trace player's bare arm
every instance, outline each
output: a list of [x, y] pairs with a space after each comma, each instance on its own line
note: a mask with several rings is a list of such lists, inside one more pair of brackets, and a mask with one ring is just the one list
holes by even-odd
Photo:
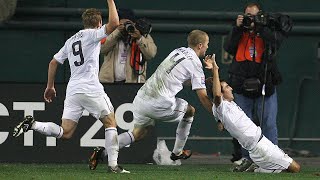
[[213, 55], [206, 55], [204, 60], [203, 61], [205, 65], [205, 68], [208, 69], [212, 70], [213, 78], [212, 77], [213, 83], [212, 89], [214, 100], [215, 105], [218, 106], [221, 102], [221, 95], [222, 97], [220, 81], [219, 76], [219, 68], [216, 63], [215, 58], [215, 54], [211, 54]]
[[212, 67], [213, 81], [212, 92], [213, 90], [214, 104], [217, 106], [219, 106], [221, 102], [221, 95], [222, 97], [221, 86], [219, 76], [219, 68], [217, 64], [216, 63], [215, 58], [212, 58]]
[[209, 112], [212, 114], [212, 103], [209, 98], [207, 94], [207, 93], [206, 89], [197, 89], [196, 92], [201, 103], [208, 111]]
[[44, 98], [46, 102], [50, 103], [55, 96], [56, 98], [56, 92], [54, 86], [54, 82], [57, 68], [59, 64], [58, 61], [53, 58], [50, 62], [49, 64], [48, 73], [48, 77], [47, 86], [44, 93]]
[[108, 8], [109, 16], [107, 25], [105, 26], [106, 28], [105, 32], [108, 34], [109, 34], [115, 30], [118, 25], [119, 27], [119, 19], [115, 3], [114, 4], [114, 0], [107, 0], [108, 6]]

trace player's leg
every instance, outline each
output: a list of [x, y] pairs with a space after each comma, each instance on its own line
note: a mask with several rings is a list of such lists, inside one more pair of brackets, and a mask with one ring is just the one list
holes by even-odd
[[[104, 94], [99, 94], [83, 95], [85, 96], [81, 102], [83, 107], [94, 117], [102, 122], [104, 126], [105, 130], [105, 148], [107, 152], [108, 158], [108, 166], [110, 172], [119, 173], [129, 173], [129, 171], [124, 170], [120, 165], [119, 167], [117, 162], [118, 158], [119, 145], [118, 138], [117, 126], [114, 113], [114, 109], [112, 104], [107, 94], [103, 93]], [[90, 170], [92, 167], [92, 162], [96, 162], [93, 168], [94, 170], [98, 162], [97, 160], [98, 156], [94, 159], [90, 158], [89, 163]]]
[[[75, 94], [77, 95], [74, 95], [66, 97], [64, 104], [64, 108], [62, 118], [62, 122], [61, 126], [63, 131], [62, 135], [63, 134], [61, 138], [66, 139], [70, 139], [73, 135], [75, 131], [79, 120], [83, 113], [84, 109], [80, 103], [83, 97], [82, 96], [84, 95], [79, 94]], [[39, 129], [43, 128], [41, 126], [37, 128]]]
[[[176, 138], [174, 147], [172, 153], [170, 157], [173, 160], [181, 159], [185, 159], [189, 158], [192, 154], [193, 153], [189, 150], [183, 150], [189, 135], [195, 112], [195, 108], [188, 104], [185, 100], [177, 98], [177, 107], [176, 112], [180, 113], [185, 112], [185, 113], [182, 119], [180, 120], [176, 130]], [[184, 108], [185, 110], [185, 106], [187, 106], [186, 110], [183, 111]]]
[[[107, 147], [111, 148], [109, 147], [111, 146], [106, 143], [110, 141], [108, 139], [107, 141], [107, 136], [111, 137], [115, 134], [114, 133], [113, 131], [106, 131], [107, 127], [112, 127], [114, 126], [107, 125], [109, 123], [106, 123], [106, 125], [104, 123], [105, 131], [105, 136], [106, 138], [105, 147], [98, 146], [98, 147], [93, 148], [93, 152], [91, 154], [89, 158], [89, 169], [91, 170], [95, 170], [101, 160], [102, 161], [105, 156], [108, 156], [108, 148], [104, 148]], [[118, 136], [117, 141], [119, 142], [118, 145], [118, 149], [120, 149], [130, 144], [134, 141], [134, 137], [132, 133], [133, 132], [125, 132], [119, 135]], [[111, 136], [106, 134], [110, 133], [109, 134], [111, 133]], [[115, 128], [110, 128], [115, 130], [117, 129]], [[113, 152], [112, 150], [111, 152]], [[110, 152], [110, 149], [109, 150]], [[109, 158], [108, 159], [109, 161]]]
[[114, 114], [112, 111], [111, 113], [106, 116], [105, 117], [100, 119], [104, 125], [105, 129], [105, 149], [107, 153], [108, 159], [108, 168], [110, 172], [117, 173], [130, 173], [130, 171], [128, 171], [119, 166], [117, 162], [118, 158], [119, 148], [118, 134], [116, 126], [117, 126]]
[[50, 136], [63, 139], [70, 139], [73, 135], [76, 129], [78, 123], [76, 121], [68, 119], [64, 119], [63, 117], [61, 126], [51, 122], [43, 122], [35, 121], [31, 128], [31, 129], [36, 131], [47, 136]]
[[17, 137], [18, 136], [23, 133], [28, 131], [29, 130], [34, 130], [44, 135], [59, 138], [67, 139], [71, 138], [77, 126], [78, 121], [81, 116], [84, 109], [79, 104], [79, 99], [80, 99], [79, 95], [72, 95], [74, 96], [70, 96], [66, 97], [64, 104], [64, 108], [62, 118], [62, 122], [61, 126], [58, 125], [52, 122], [45, 122], [35, 121], [35, 119], [31, 116], [26, 116], [22, 122], [14, 128], [14, 131], [13, 136]]
[[[125, 132], [119, 135], [118, 134], [119, 148], [120, 149], [144, 138], [147, 134], [152, 126], [153, 125], [148, 125], [147, 127], [143, 126], [140, 126], [140, 125], [136, 123], [134, 128], [132, 132]], [[91, 170], [95, 170], [100, 160], [103, 160], [103, 157], [108, 155], [108, 154], [107, 150], [103, 147], [95, 147], [89, 159], [89, 167]]]
[[278, 173], [284, 170], [288, 170], [290, 172], [299, 172], [300, 170], [300, 165], [297, 163], [290, 157], [281, 150], [278, 146], [273, 144], [270, 140], [265, 137], [262, 137], [262, 138], [257, 144], [254, 149], [250, 150], [250, 156], [253, 161], [259, 166], [259, 169], [258, 169], [253, 172], [274, 173]]
[[[97, 165], [98, 165], [98, 161], [103, 161], [103, 157], [107, 156], [108, 155], [107, 150], [103, 147], [95, 147], [93, 150], [89, 159], [90, 163], [89, 162], [89, 167], [91, 170], [95, 170]], [[119, 145], [119, 149], [123, 149], [122, 148], [131, 144], [136, 141], [136, 140], [135, 136], [140, 136], [140, 134], [143, 134], [138, 130], [134, 129], [134, 133], [138, 134], [134, 136], [133, 132], [129, 132], [129, 131], [123, 133], [119, 135], [118, 136]]]
[[34, 130], [44, 135], [53, 137], [60, 138], [63, 136], [64, 130], [62, 127], [52, 122], [43, 122], [35, 121], [35, 119], [31, 116], [29, 115], [25, 117], [23, 121], [18, 124], [14, 129], [13, 134], [14, 137], [17, 137], [26, 132], [30, 130]]
[[[133, 101], [134, 107], [140, 107], [138, 108], [139, 112], [135, 111], [133, 113], [134, 123], [135, 121], [133, 132], [125, 132], [119, 135], [118, 137], [119, 145], [119, 149], [120, 149], [136, 141], [141, 139], [147, 134], [148, 130], [147, 126], [153, 125], [154, 127], [154, 121], [147, 117], [146, 118], [146, 114], [149, 110], [150, 106], [146, 105], [145, 101], [139, 98], [135, 98], [134, 103]], [[89, 159], [89, 169], [94, 170], [98, 164], [100, 159], [101, 160], [102, 160], [104, 156], [108, 156], [108, 154], [107, 149], [106, 151], [104, 147], [95, 147]]]
[[[112, 168], [114, 168], [118, 166], [117, 162], [118, 156], [119, 147], [118, 140], [118, 134], [116, 126], [117, 126], [116, 123], [115, 117], [113, 112], [111, 112], [109, 114], [104, 117], [100, 119], [104, 126], [105, 130], [105, 146], [108, 156], [108, 166]], [[112, 111], [113, 111], [113, 108], [109, 110]]]
[[[252, 121], [253, 119], [254, 100], [241, 94], [234, 93], [235, 102], [237, 103], [237, 104], [245, 113]], [[249, 168], [251, 166], [252, 162], [252, 161], [250, 158], [248, 151], [242, 147], [241, 150], [241, 152], [243, 159], [240, 165], [235, 166], [232, 171], [235, 172], [242, 172]]]
[[[289, 166], [287, 170], [287, 171], [292, 173], [296, 173], [300, 172], [300, 166], [296, 161], [292, 160], [292, 162]], [[260, 167], [256, 169], [255, 168], [254, 172], [263, 173], [278, 173], [282, 172], [282, 169], [264, 169]]]
[[[146, 127], [135, 127], [133, 130], [132, 135], [133, 133], [134, 140], [132, 141], [138, 141], [142, 139], [146, 136], [148, 132], [148, 128]], [[127, 145], [129, 145], [128, 143]]]
[[147, 135], [150, 128], [155, 125], [155, 124], [154, 120], [149, 117], [149, 113], [154, 114], [154, 108], [153, 108], [142, 99], [138, 97], [136, 97], [133, 103], [133, 104], [135, 108], [133, 112], [133, 116], [134, 128], [132, 132], [125, 132], [119, 135], [118, 140], [119, 138], [119, 148], [122, 148], [136, 141], [138, 141], [142, 139]]

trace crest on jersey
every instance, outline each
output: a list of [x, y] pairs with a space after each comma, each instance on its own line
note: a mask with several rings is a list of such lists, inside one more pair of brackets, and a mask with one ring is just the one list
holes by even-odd
[[205, 84], [205, 77], [201, 77], [201, 84]]

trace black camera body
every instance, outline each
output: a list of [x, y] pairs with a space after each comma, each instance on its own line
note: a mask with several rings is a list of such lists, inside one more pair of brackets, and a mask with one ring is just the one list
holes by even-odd
[[243, 22], [243, 27], [248, 28], [246, 29], [251, 29], [251, 23], [253, 23], [256, 25], [254, 26], [262, 27], [266, 27], [271, 28], [277, 31], [281, 31], [286, 34], [290, 32], [292, 30], [293, 22], [291, 18], [287, 15], [285, 15], [278, 13], [269, 13], [269, 14], [262, 11], [259, 11], [255, 16], [248, 14], [249, 15], [244, 15]]
[[129, 21], [126, 21], [124, 24], [124, 26], [127, 32], [132, 33], [134, 33], [135, 29], [135, 27], [133, 23]]
[[141, 18], [137, 20], [135, 24], [131, 23], [133, 22], [128, 21], [124, 23], [125, 28], [127, 32], [132, 33], [135, 31], [135, 27], [141, 34], [141, 35], [146, 36], [151, 32], [152, 28], [151, 24], [148, 20], [144, 18]]
[[244, 15], [243, 22], [243, 27], [247, 28], [248, 29], [252, 28], [251, 27], [252, 22], [253, 23], [258, 26], [268, 26], [270, 21], [270, 16], [268, 14], [261, 11], [260, 11], [256, 14], [258, 15], [254, 15], [248, 14], [249, 15]]

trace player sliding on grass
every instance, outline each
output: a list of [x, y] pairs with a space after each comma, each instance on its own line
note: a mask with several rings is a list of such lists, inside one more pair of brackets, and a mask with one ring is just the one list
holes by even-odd
[[114, 30], [119, 24], [119, 20], [115, 4], [113, 0], [107, 0], [109, 9], [109, 21], [107, 25], [102, 26], [102, 21], [101, 12], [95, 9], [87, 9], [82, 15], [84, 28], [67, 40], [65, 44], [49, 63], [47, 88], [44, 93], [44, 98], [48, 103], [52, 102], [53, 98], [57, 95], [54, 86], [54, 81], [58, 65], [63, 63], [68, 58], [71, 71], [71, 76], [67, 87], [66, 96], [64, 103], [64, 109], [62, 117], [62, 125], [60, 126], [51, 122], [43, 122], [35, 121], [32, 116], [28, 116], [18, 125], [14, 129], [13, 136], [17, 137], [21, 134], [30, 130], [34, 130], [48, 136], [52, 136], [58, 138], [67, 139], [71, 138], [77, 126], [79, 119], [82, 115], [83, 111], [86, 110], [94, 117], [101, 120], [105, 128], [105, 144], [108, 155], [108, 161], [109, 171], [116, 173], [130, 173], [117, 164], [119, 146], [117, 139], [118, 136], [114, 114], [114, 109], [98, 78], [99, 66], [100, 40], [104, 38]]
[[[200, 59], [204, 57], [209, 44], [209, 36], [205, 32], [198, 30], [194, 30], [188, 34], [188, 48], [183, 47], [173, 50], [163, 62], [159, 66], [155, 72], [139, 90], [133, 102], [134, 107], [133, 114], [134, 120], [135, 122], [133, 132], [126, 132], [119, 135], [119, 147], [121, 148], [141, 139], [147, 134], [148, 126], [154, 126], [156, 122], [174, 122], [178, 123], [176, 131], [176, 138], [174, 147], [170, 157], [172, 160], [185, 159], [189, 158], [191, 155], [191, 150], [183, 150], [188, 137], [193, 120], [194, 120], [195, 108], [191, 106], [188, 102], [180, 98], [175, 97], [177, 93], [183, 89], [183, 84], [188, 82], [196, 92], [202, 105], [210, 112], [211, 112], [212, 103], [207, 95], [205, 83], [205, 76], [203, 72], [202, 63]], [[90, 169], [95, 169], [99, 160], [101, 159], [102, 152], [104, 148], [96, 147], [89, 160]]]
[[224, 81], [219, 79], [219, 68], [216, 63], [214, 55], [212, 59], [206, 59], [208, 65], [211, 60], [212, 67], [207, 67], [208, 69], [212, 69], [213, 77], [212, 85], [213, 97], [214, 98], [212, 110], [214, 115], [224, 127], [231, 135], [238, 140], [242, 147], [249, 151], [249, 154], [254, 163], [246, 170], [253, 172], [278, 173], [284, 170], [291, 172], [300, 172], [300, 165], [290, 157], [286, 154], [276, 145], [275, 145], [265, 137], [263, 135], [260, 127], [256, 126], [246, 115], [242, 109], [233, 101], [234, 98], [232, 92], [232, 88]]

